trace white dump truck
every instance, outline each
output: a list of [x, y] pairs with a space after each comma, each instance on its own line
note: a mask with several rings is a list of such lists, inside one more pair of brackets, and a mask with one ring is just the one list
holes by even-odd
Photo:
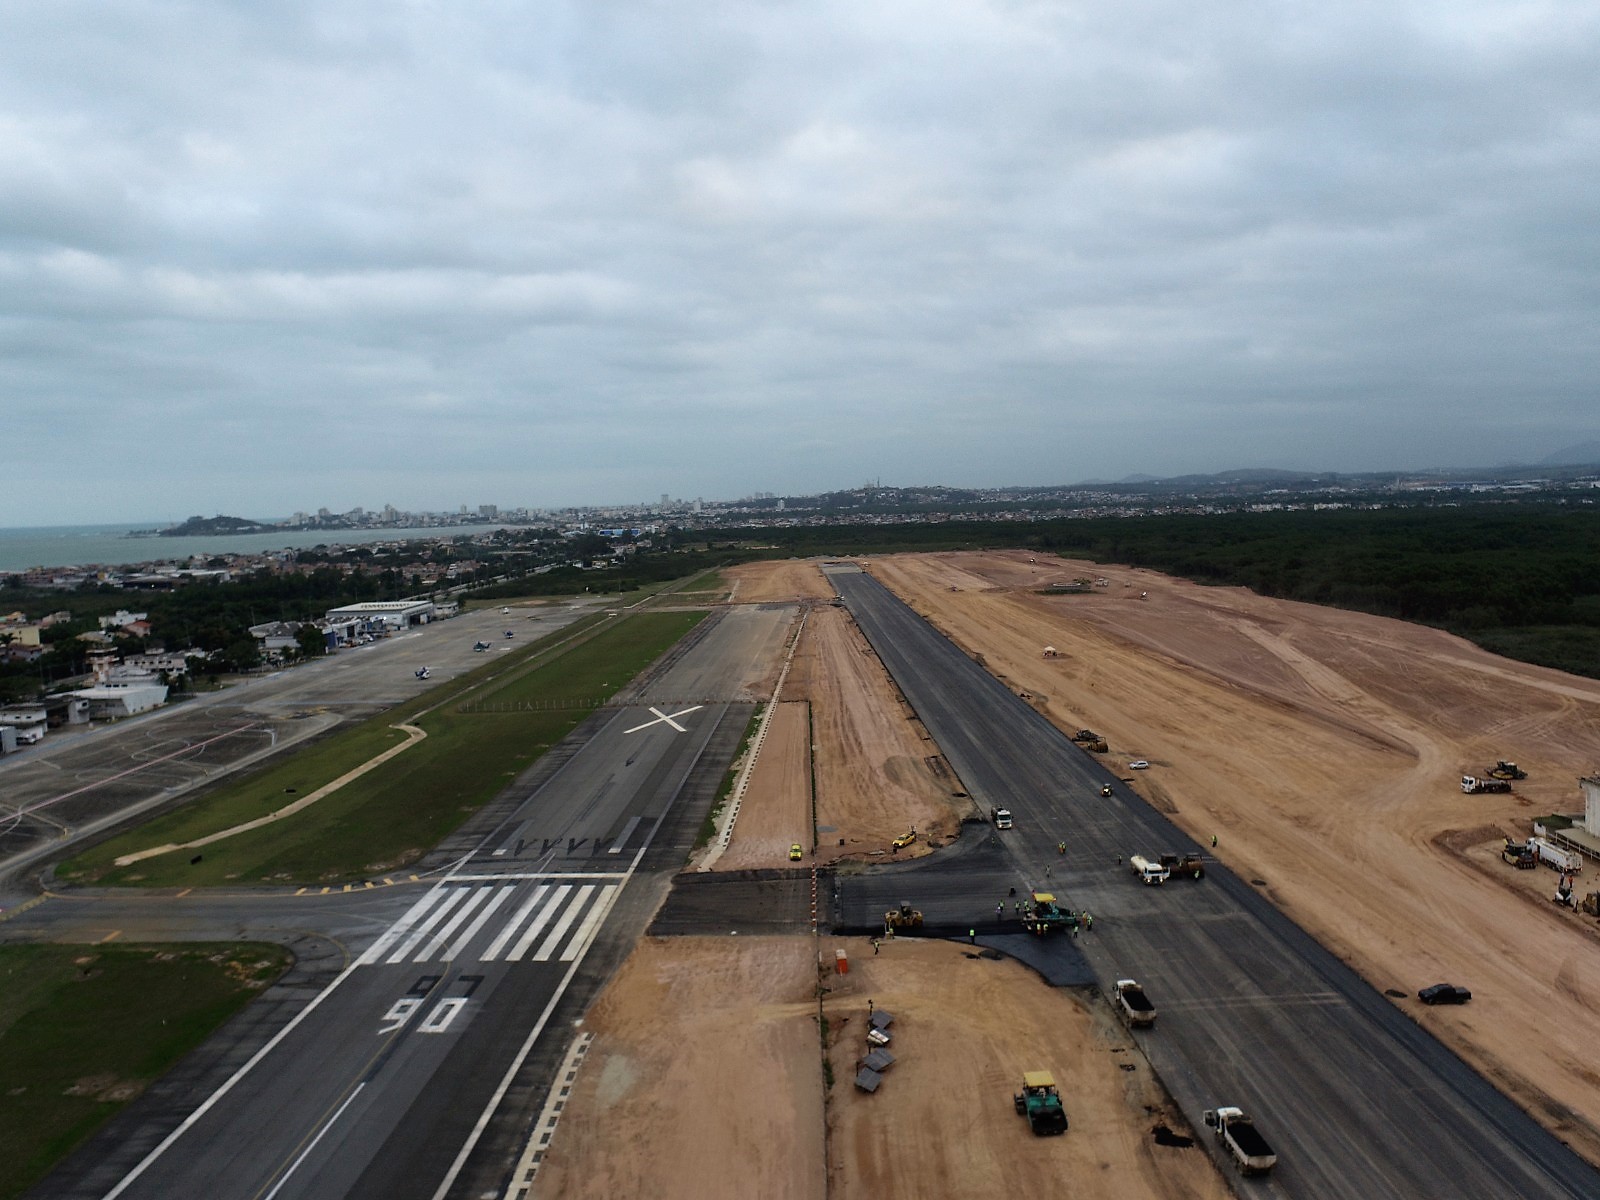
[[1129, 860], [1131, 869], [1145, 885], [1161, 885], [1170, 877], [1169, 869], [1158, 860], [1152, 860], [1140, 855], [1132, 855]]
[[1244, 1175], [1265, 1174], [1276, 1164], [1277, 1156], [1246, 1114], [1239, 1107], [1220, 1107], [1204, 1112], [1204, 1121], [1207, 1127], [1212, 1129]]
[[1135, 1027], [1151, 1027], [1155, 1022], [1157, 1014], [1155, 1007], [1140, 984], [1130, 978], [1115, 981], [1114, 990], [1120, 1008], [1129, 1025]]

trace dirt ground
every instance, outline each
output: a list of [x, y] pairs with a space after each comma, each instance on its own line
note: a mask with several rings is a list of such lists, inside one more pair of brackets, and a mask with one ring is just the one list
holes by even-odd
[[809, 614], [784, 691], [784, 699], [807, 699], [811, 705], [815, 761], [818, 862], [848, 857], [876, 860], [890, 855], [892, 840], [909, 829], [916, 829], [919, 840], [899, 856], [921, 854], [955, 836], [961, 817], [972, 812], [971, 801], [953, 794], [961, 788], [923, 728], [912, 716], [876, 656], [845, 610], [822, 605]]
[[823, 1099], [815, 986], [815, 944], [810, 937], [772, 938], [643, 939], [585, 1018], [585, 1028], [595, 1036], [535, 1182], [533, 1196], [614, 1200], [618, 1197], [765, 1197], [818, 1200], [825, 1196]]
[[[610, 1200], [618, 1196], [684, 1197], [963, 1197], [983, 1195], [1055, 1195], [1069, 1178], [1073, 1195], [1128, 1200], [1220, 1200], [1230, 1194], [1201, 1149], [1156, 1145], [1151, 1131], [1159, 1123], [1186, 1132], [1167, 1110], [1146, 1064], [1103, 1002], [1087, 1006], [1076, 993], [1050, 988], [1012, 962], [967, 959], [964, 946], [907, 940], [887, 945], [876, 959], [865, 940], [719, 937], [643, 940], [590, 1012], [584, 1026], [595, 1035], [534, 1186], [535, 1196]], [[1034, 1138], [1009, 1099], [1023, 1070], [1050, 1069], [1061, 1084], [1071, 1127], [1063, 1138]], [[860, 1094], [851, 1084], [869, 997], [895, 1015], [892, 1048], [898, 1059], [877, 1095]], [[834, 1086], [825, 1089], [816, 992], [822, 959]], [[845, 948], [852, 970], [843, 978], [833, 973], [834, 948]]]
[[[1019, 963], [981, 959], [959, 944], [908, 939], [886, 942], [875, 957], [868, 941], [824, 940], [825, 955], [842, 946], [849, 956], [850, 973], [825, 979], [834, 1084], [829, 1107], [831, 1195], [842, 1200], [893, 1197], [1055, 1196], [1068, 1180], [1074, 1197], [1219, 1199], [1231, 1194], [1202, 1149], [1158, 1145], [1151, 1134], [1158, 1124], [1187, 1135], [1143, 1057], [1104, 1001], [1091, 1002], [1078, 991], [1050, 988]], [[1010, 1102], [1024, 1070], [1051, 1070], [1063, 1095], [1070, 1130], [1062, 1137], [1036, 1138]], [[864, 1053], [869, 1001], [894, 1015], [889, 1050], [897, 1057], [877, 1092], [869, 1095], [852, 1086], [858, 1058]]]
[[820, 560], [779, 560], [736, 565], [723, 570], [724, 577], [729, 580], [731, 587], [730, 601], [736, 603], [759, 603], [831, 598], [835, 593], [819, 569]]
[[750, 778], [728, 846], [712, 869], [729, 870], [789, 865], [789, 848], [796, 843], [802, 844], [808, 864], [811, 860], [812, 832], [809, 705], [802, 701], [779, 702], [768, 728], [768, 732]]
[[[1266, 879], [1273, 900], [1378, 987], [1407, 991], [1444, 979], [1472, 987], [1474, 1003], [1445, 1012], [1401, 1004], [1589, 1158], [1600, 1162], [1600, 934], [1595, 921], [1549, 905], [1554, 873], [1513, 871], [1492, 854], [1504, 834], [1526, 835], [1533, 815], [1581, 808], [1575, 778], [1600, 766], [1600, 683], [1495, 657], [1452, 635], [1402, 622], [1255, 596], [1241, 589], [1203, 587], [1141, 571], [1007, 553], [900, 556], [869, 560], [871, 571], [1069, 732], [1088, 725], [1110, 739], [1110, 762], [1147, 758], [1153, 768], [1127, 776], [1138, 790], [1201, 841], [1218, 836], [1217, 856], [1248, 878]], [[1531, 776], [1510, 795], [1467, 796], [1458, 789], [1462, 773], [1481, 774], [1500, 757], [1515, 759]], [[1110, 586], [1084, 595], [1041, 597], [1036, 589], [1080, 575], [1109, 578]], [[1578, 882], [1579, 894], [1600, 887], [1592, 863]]]

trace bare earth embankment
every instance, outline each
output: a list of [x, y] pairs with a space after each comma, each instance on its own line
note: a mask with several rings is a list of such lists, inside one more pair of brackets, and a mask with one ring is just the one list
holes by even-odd
[[[1451, 635], [1401, 622], [1256, 596], [1241, 589], [1206, 588], [1143, 571], [1002, 553], [869, 559], [872, 572], [1069, 732], [1087, 724], [1110, 738], [1112, 760], [1150, 759], [1151, 770], [1129, 774], [1139, 791], [1202, 841], [1218, 836], [1217, 855], [1247, 878], [1259, 878], [1286, 912], [1380, 987], [1406, 991], [1444, 979], [1472, 987], [1472, 1005], [1427, 1011], [1409, 999], [1398, 1002], [1592, 1160], [1600, 1161], [1600, 1077], [1593, 1060], [1600, 1033], [1600, 935], [1593, 920], [1558, 910], [1543, 898], [1555, 886], [1552, 872], [1516, 873], [1489, 854], [1503, 833], [1525, 835], [1532, 814], [1579, 807], [1576, 778], [1600, 766], [1600, 683], [1492, 656]], [[1511, 796], [1466, 796], [1457, 786], [1462, 773], [1482, 774], [1497, 758], [1516, 759], [1531, 775]], [[1109, 577], [1111, 587], [1085, 595], [1045, 597], [1036, 589], [1079, 575]], [[1598, 887], [1592, 865], [1578, 884], [1581, 892]]]

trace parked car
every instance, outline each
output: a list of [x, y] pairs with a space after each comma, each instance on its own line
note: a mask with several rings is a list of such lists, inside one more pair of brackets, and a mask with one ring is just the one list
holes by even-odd
[[1472, 994], [1467, 988], [1448, 983], [1439, 983], [1419, 990], [1418, 997], [1424, 1004], [1432, 1005], [1443, 1004], [1462, 1004], [1471, 1000]]
[[1136, 770], [1148, 769], [1150, 765], [1147, 760], [1139, 759], [1129, 763], [1129, 769]]

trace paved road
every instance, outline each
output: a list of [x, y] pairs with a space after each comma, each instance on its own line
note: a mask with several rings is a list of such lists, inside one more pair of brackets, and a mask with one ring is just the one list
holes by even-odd
[[[39, 1192], [48, 1197], [338, 1197], [435, 1198], [498, 1195], [570, 1037], [570, 1026], [645, 927], [690, 846], [752, 711], [743, 682], [774, 669], [793, 608], [724, 615], [675, 666], [652, 675], [635, 705], [604, 710], [584, 724], [576, 751], [530, 770], [470, 853], [428, 884], [328, 895], [214, 897], [183, 917], [189, 897], [148, 899], [142, 925], [126, 900], [51, 901], [5, 928], [8, 939], [71, 924], [90, 932], [123, 920], [139, 932], [164, 922], [192, 930], [280, 931], [299, 904], [307, 927], [334, 930], [354, 957], [329, 986], [307, 1002], [239, 1072], [185, 1106], [155, 1106], [76, 1153]], [[690, 713], [663, 707], [692, 686], [706, 699]], [[719, 676], [722, 696], [704, 695]]]
[[[41, 857], [59, 854], [65, 841], [100, 828], [339, 725], [405, 701], [514, 647], [551, 633], [597, 607], [595, 601], [525, 608], [478, 611], [344, 651], [330, 658], [252, 680], [114, 725], [49, 735], [38, 748], [0, 760], [0, 877], [14, 875]], [[491, 652], [474, 652], [474, 641], [490, 641]], [[414, 672], [427, 665], [429, 680], [418, 680]]]
[[[1012, 863], [1009, 886], [1046, 886], [1095, 916], [1094, 929], [1077, 943], [1103, 982], [1130, 975], [1143, 981], [1162, 1014], [1156, 1029], [1135, 1035], [1187, 1118], [1199, 1129], [1202, 1109], [1232, 1103], [1251, 1111], [1281, 1157], [1276, 1173], [1247, 1186], [1252, 1195], [1349, 1200], [1430, 1197], [1600, 1198], [1600, 1175], [1425, 1031], [1434, 1013], [1409, 1000], [1392, 1004], [1273, 908], [1252, 884], [1217, 866], [1203, 881], [1144, 888], [1119, 861], [1131, 853], [1196, 849], [1191, 839], [1121, 785], [1111, 800], [1100, 799], [1099, 786], [1115, 778], [873, 579], [854, 568], [830, 568], [831, 579], [903, 692], [980, 805], [1003, 804], [1016, 813], [1016, 829], [997, 834]], [[878, 885], [842, 902], [857, 909], [845, 923], [860, 923], [883, 904], [885, 888]], [[1005, 893], [1002, 875], [969, 918], [978, 925]], [[918, 874], [908, 869], [892, 881], [903, 891], [914, 886]], [[936, 857], [924, 867], [930, 893], [941, 868]], [[1408, 994], [1432, 979], [1394, 980]], [[1054, 849], [1063, 837], [1070, 845], [1064, 859]]]

